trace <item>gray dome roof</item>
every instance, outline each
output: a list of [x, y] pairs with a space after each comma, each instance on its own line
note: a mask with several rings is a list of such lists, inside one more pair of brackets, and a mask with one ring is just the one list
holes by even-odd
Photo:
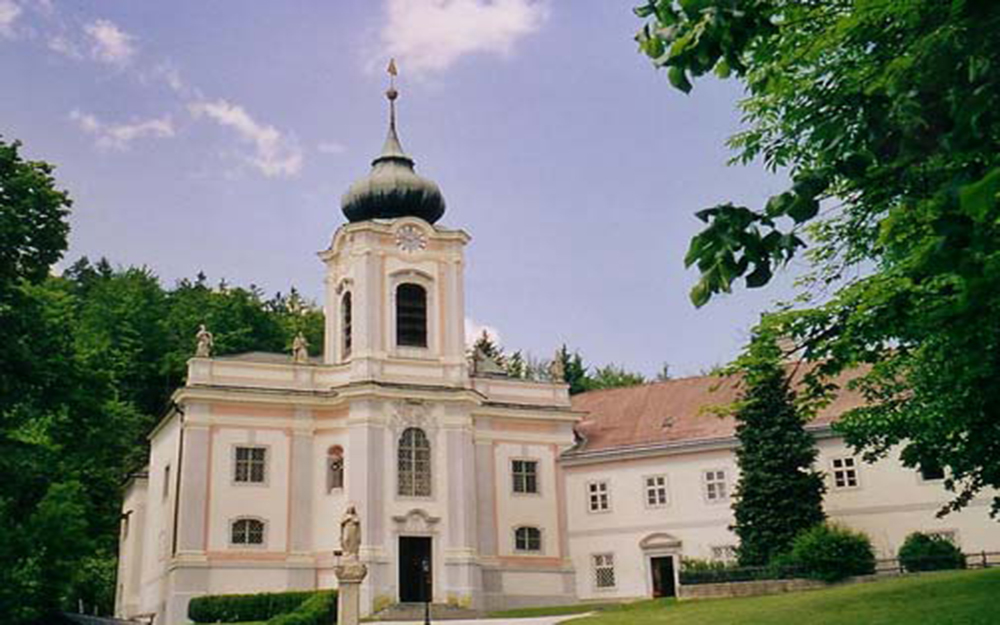
[[380, 218], [386, 219], [410, 216], [418, 217], [432, 224], [442, 217], [445, 210], [445, 201], [439, 188], [434, 182], [415, 174], [414, 161], [402, 150], [396, 131], [394, 102], [397, 92], [393, 88], [388, 92], [391, 108], [389, 131], [380, 155], [373, 160], [371, 172], [351, 185], [341, 200], [342, 211], [349, 222], [355, 222]]

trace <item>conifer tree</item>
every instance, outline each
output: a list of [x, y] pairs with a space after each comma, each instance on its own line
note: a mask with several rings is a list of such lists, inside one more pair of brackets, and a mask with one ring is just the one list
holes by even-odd
[[805, 430], [805, 421], [794, 403], [795, 395], [790, 385], [788, 373], [781, 363], [781, 352], [773, 337], [758, 331], [736, 366], [742, 377], [743, 393], [736, 409], [736, 435], [740, 444], [736, 454], [741, 476], [736, 488], [733, 506], [736, 521], [733, 529], [740, 538], [739, 563], [745, 566], [765, 565], [778, 555], [788, 552], [796, 535], [824, 520], [822, 500], [825, 489], [821, 473], [813, 468], [817, 453], [812, 435]]

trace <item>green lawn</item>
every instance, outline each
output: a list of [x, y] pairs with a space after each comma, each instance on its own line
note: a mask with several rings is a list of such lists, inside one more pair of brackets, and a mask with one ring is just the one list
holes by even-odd
[[621, 604], [595, 603], [584, 603], [559, 606], [524, 608], [492, 612], [487, 615], [486, 618], [493, 619], [522, 618], [579, 614], [591, 612], [596, 612], [612, 608], [619, 608]]
[[845, 585], [827, 589], [763, 597], [676, 602], [672, 600], [645, 601], [608, 609], [600, 614], [570, 621], [574, 625], [860, 625], [920, 625], [924, 624], [993, 625], [1000, 623], [1000, 568], [991, 570], [933, 573], [869, 583]]

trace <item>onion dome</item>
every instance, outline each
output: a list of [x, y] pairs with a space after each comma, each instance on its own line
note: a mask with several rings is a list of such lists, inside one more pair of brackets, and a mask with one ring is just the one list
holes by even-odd
[[[399, 92], [391, 85], [386, 94], [390, 104], [390, 121], [388, 133], [380, 155], [372, 161], [372, 171], [365, 177], [353, 183], [343, 196], [341, 202], [342, 210], [348, 221], [355, 222], [373, 219], [388, 219], [411, 216], [420, 218], [432, 224], [442, 217], [445, 210], [445, 201], [437, 184], [416, 174], [414, 170], [414, 161], [403, 150], [398, 138], [396, 127], [395, 102]], [[390, 67], [390, 74], [394, 74], [395, 67], [393, 63]]]

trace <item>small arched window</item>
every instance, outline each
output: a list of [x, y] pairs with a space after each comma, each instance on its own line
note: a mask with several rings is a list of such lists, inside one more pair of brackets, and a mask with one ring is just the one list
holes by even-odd
[[537, 527], [523, 526], [515, 529], [515, 550], [526, 552], [541, 552], [541, 532]]
[[423, 286], [412, 283], [403, 283], [396, 288], [396, 342], [398, 346], [411, 347], [427, 347], [427, 293]]
[[241, 518], [234, 521], [231, 526], [231, 543], [234, 545], [262, 545], [264, 542], [264, 524], [261, 520], [250, 518]]
[[431, 457], [429, 441], [424, 431], [418, 428], [407, 428], [400, 437], [398, 449], [398, 495], [403, 496], [411, 496], [426, 497], [431, 495]]
[[330, 448], [327, 454], [327, 493], [344, 487], [344, 457], [343, 448], [338, 445]]

